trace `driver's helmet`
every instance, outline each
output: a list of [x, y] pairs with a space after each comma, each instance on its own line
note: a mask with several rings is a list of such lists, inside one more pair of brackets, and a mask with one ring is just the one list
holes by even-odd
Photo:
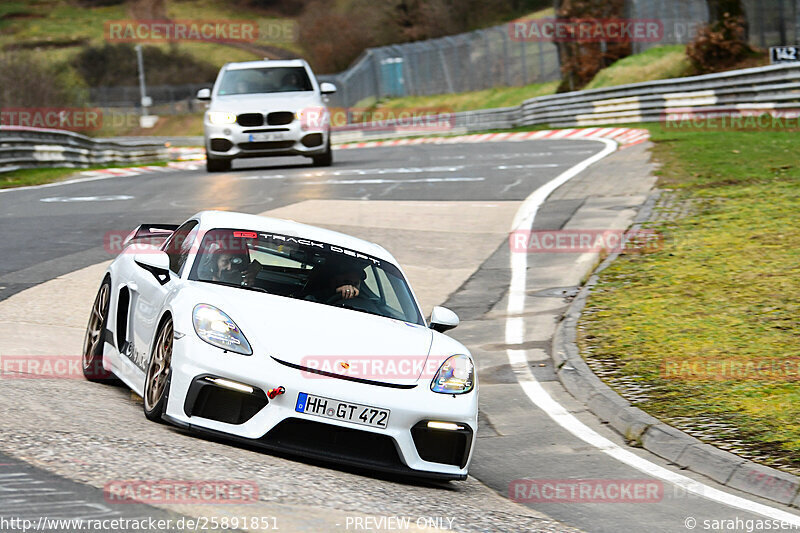
[[207, 248], [202, 257], [198, 272], [201, 279], [222, 281], [228, 283], [240, 283], [250, 263], [249, 256], [249, 251], [243, 239], [235, 238], [225, 242], [212, 242]]

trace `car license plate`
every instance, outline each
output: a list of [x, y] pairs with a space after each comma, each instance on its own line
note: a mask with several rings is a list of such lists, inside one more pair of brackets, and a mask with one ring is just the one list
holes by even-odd
[[374, 407], [322, 397], [300, 392], [298, 396], [295, 408], [296, 412], [304, 413], [337, 420], [342, 420], [354, 423], [383, 429], [387, 428], [390, 411]]
[[287, 139], [287, 134], [280, 132], [273, 133], [254, 133], [249, 135], [249, 142], [267, 141], [279, 141]]

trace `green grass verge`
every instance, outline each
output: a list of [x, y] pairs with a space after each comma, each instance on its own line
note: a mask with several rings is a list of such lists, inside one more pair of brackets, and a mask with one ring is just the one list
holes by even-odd
[[672, 45], [668, 46], [656, 47], [643, 52], [623, 58], [597, 73], [593, 79], [584, 89], [592, 89], [648, 81], [689, 76], [692, 72], [692, 67], [686, 54], [684, 45]]
[[[800, 356], [797, 340], [800, 329], [800, 240], [800, 169], [796, 153], [797, 131], [666, 131], [657, 126], [651, 128], [655, 159], [661, 163], [660, 186], [674, 189], [680, 198], [694, 201], [694, 214], [672, 222], [655, 223], [653, 227], [666, 235], [665, 247], [654, 253], [622, 256], [603, 272], [581, 319], [579, 341], [591, 364], [608, 372], [609, 382], [624, 394], [643, 386], [646, 393], [635, 402], [638, 407], [708, 441], [768, 464], [798, 473], [800, 465], [800, 383], [762, 373], [759, 379], [690, 379], [663, 371], [664, 365], [687, 360], [731, 364], [774, 358], [787, 362]], [[800, 364], [792, 363], [796, 376]]]
[[38, 185], [64, 180], [78, 173], [86, 171], [108, 168], [125, 168], [133, 166], [166, 166], [167, 162], [163, 161], [109, 166], [98, 166], [86, 168], [47, 168], [25, 169], [2, 173], [0, 173], [0, 189]]

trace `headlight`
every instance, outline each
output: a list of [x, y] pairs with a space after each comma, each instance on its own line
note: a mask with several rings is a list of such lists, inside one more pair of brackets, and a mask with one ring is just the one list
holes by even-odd
[[252, 355], [252, 350], [247, 340], [234, 321], [222, 311], [210, 305], [204, 304], [198, 304], [193, 310], [193, 325], [198, 336], [206, 342], [221, 349], [245, 355]]
[[235, 123], [237, 118], [234, 113], [219, 111], [208, 111], [207, 116], [210, 123], [216, 125], [231, 124]]
[[474, 366], [471, 356], [463, 355], [454, 355], [445, 360], [440, 367], [432, 382], [430, 387], [433, 392], [450, 394], [462, 394], [467, 393], [473, 390], [475, 381]]

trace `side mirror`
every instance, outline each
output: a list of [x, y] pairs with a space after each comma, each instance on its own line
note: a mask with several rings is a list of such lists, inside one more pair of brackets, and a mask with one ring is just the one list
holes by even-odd
[[203, 88], [198, 91], [196, 97], [199, 100], [203, 100], [207, 101], [211, 100], [211, 90], [207, 88]]
[[458, 317], [454, 312], [447, 308], [439, 306], [434, 306], [430, 319], [430, 328], [439, 332], [443, 332], [455, 328], [460, 322]]
[[320, 90], [322, 94], [332, 94], [336, 92], [337, 88], [335, 84], [328, 82], [324, 82], [320, 84]]
[[169, 281], [169, 257], [166, 252], [159, 250], [145, 253], [139, 253], [134, 256], [134, 262], [143, 269], [149, 271], [159, 282], [162, 286]]

